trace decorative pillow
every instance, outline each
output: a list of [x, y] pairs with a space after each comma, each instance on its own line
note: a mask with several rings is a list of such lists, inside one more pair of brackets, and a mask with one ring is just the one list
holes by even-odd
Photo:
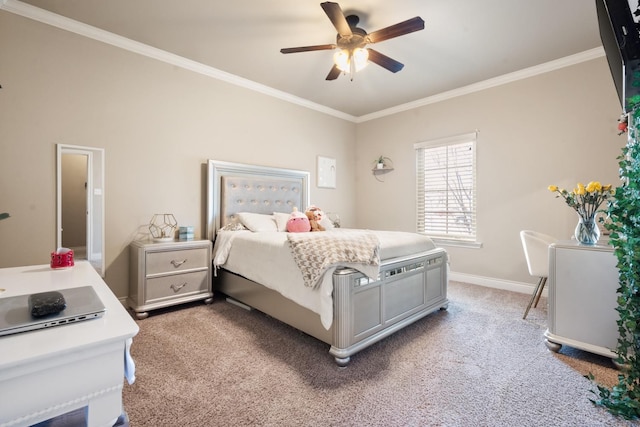
[[273, 215], [274, 218], [277, 226], [277, 230], [280, 232], [286, 232], [287, 230], [287, 222], [289, 219], [291, 215], [290, 213], [274, 212]]
[[230, 222], [218, 230], [219, 231], [236, 231], [247, 230], [247, 229], [242, 223], [236, 222]]
[[243, 212], [237, 214], [240, 222], [251, 231], [255, 232], [266, 231], [278, 231], [273, 215], [262, 214]]
[[325, 230], [330, 230], [335, 228], [333, 223], [325, 214], [319, 222], [320, 225], [324, 227]]

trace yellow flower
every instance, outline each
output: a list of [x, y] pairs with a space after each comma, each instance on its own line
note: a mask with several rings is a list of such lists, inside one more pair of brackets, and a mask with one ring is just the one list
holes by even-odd
[[590, 193], [597, 192], [601, 192], [602, 190], [602, 186], [600, 182], [596, 181], [590, 181], [586, 188], [586, 191]]
[[553, 192], [557, 192], [556, 197], [562, 197], [567, 205], [574, 209], [584, 220], [593, 219], [602, 203], [614, 196], [615, 192], [611, 184], [603, 185], [598, 181], [591, 181], [586, 185], [577, 182], [577, 186], [571, 192], [553, 185], [549, 185], [548, 189]]

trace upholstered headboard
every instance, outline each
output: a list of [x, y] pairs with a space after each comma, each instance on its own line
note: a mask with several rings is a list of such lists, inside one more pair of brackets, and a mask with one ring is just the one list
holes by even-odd
[[268, 214], [275, 212], [291, 212], [294, 206], [303, 212], [309, 204], [309, 172], [294, 170], [209, 160], [207, 174], [207, 238], [213, 240], [218, 229], [233, 220], [236, 214], [240, 212], [250, 212]]

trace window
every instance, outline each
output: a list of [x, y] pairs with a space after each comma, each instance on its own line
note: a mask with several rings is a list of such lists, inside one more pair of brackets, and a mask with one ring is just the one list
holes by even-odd
[[472, 133], [415, 144], [417, 174], [417, 230], [438, 240], [442, 239], [457, 242], [476, 242], [476, 203], [475, 152], [477, 133]]

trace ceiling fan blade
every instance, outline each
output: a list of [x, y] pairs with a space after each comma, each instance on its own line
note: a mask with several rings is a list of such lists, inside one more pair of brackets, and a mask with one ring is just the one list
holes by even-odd
[[367, 38], [369, 43], [374, 43], [393, 38], [424, 29], [425, 24], [421, 17], [415, 17], [399, 23], [373, 32], [368, 34]]
[[324, 45], [318, 45], [298, 47], [288, 48], [284, 48], [279, 51], [284, 54], [312, 51], [325, 50], [330, 50], [336, 48], [336, 45], [332, 44], [326, 44]]
[[342, 71], [334, 64], [328, 75], [327, 74], [326, 80], [334, 80], [338, 78]]
[[336, 29], [339, 35], [344, 36], [348, 36], [352, 35], [352, 31], [338, 3], [330, 2], [322, 2], [321, 6]]
[[394, 73], [400, 71], [404, 66], [403, 64], [377, 51], [370, 48], [367, 48], [369, 56], [368, 55], [368, 60]]

